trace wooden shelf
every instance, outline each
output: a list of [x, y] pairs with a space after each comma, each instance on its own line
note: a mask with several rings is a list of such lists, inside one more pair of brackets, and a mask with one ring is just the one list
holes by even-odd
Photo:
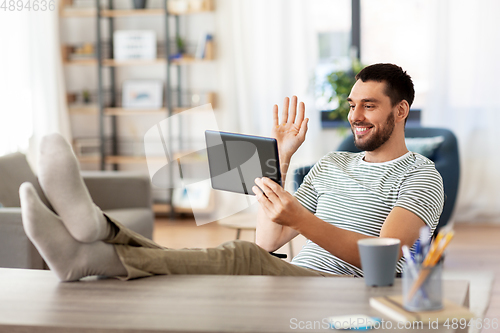
[[[163, 163], [165, 161], [165, 157], [158, 156], [158, 157], [153, 156], [148, 158], [145, 156], [129, 156], [120, 155], [116, 156], [106, 156], [106, 163], [113, 164], [124, 164], [147, 163], [147, 159], [153, 162], [159, 162]], [[182, 161], [184, 163], [198, 163], [206, 160], [202, 156], [196, 157], [198, 156], [194, 156], [189, 158], [184, 157]], [[184, 155], [182, 152], [178, 152], [174, 156], [174, 160], [179, 158]]]
[[[158, 8], [136, 9], [111, 9], [101, 6], [98, 1], [97, 7], [78, 8], [79, 3], [73, 0], [59, 0], [59, 18], [67, 22], [73, 18], [93, 18], [81, 23], [97, 25], [104, 23], [110, 23], [106, 31], [101, 31], [94, 43], [88, 43], [69, 45], [61, 45], [63, 64], [68, 66], [81, 66], [83, 70], [97, 70], [100, 74], [102, 68], [106, 68], [103, 73], [110, 70], [143, 66], [187, 66], [212, 61], [214, 57], [214, 44], [211, 36], [206, 35], [205, 59], [195, 58], [193, 54], [174, 59], [160, 50], [155, 59], [146, 60], [140, 59], [121, 60], [109, 59], [113, 55], [109, 47], [115, 28], [111, 22], [126, 24], [126, 28], [132, 28], [133, 22], [125, 19], [135, 17], [142, 20], [157, 21], [166, 24], [175, 23], [167, 18], [171, 16], [178, 20], [177, 16], [213, 12], [215, 0], [167, 1], [168, 8]], [[162, 119], [168, 118], [169, 113], [174, 114], [210, 103], [214, 105], [216, 98], [214, 92], [181, 91], [178, 98], [188, 104], [196, 104], [196, 106], [182, 107], [173, 107], [177, 99], [173, 99], [174, 104], [166, 104], [159, 108], [147, 108], [101, 107], [107, 105], [121, 105], [119, 88], [115, 78], [111, 78], [118, 89], [111, 92], [109, 88], [98, 91], [97, 96], [104, 96], [103, 104], [97, 105], [95, 98], [91, 100], [93, 104], [85, 104], [82, 90], [67, 95], [68, 111], [71, 115], [83, 115], [90, 120], [94, 119], [100, 124], [104, 116], [108, 118], [103, 121], [115, 120], [119, 122], [123, 120], [113, 117], [138, 117], [124, 120], [135, 122], [141, 120], [155, 124]], [[164, 167], [167, 157], [162, 155], [162, 149], [154, 156], [142, 156], [144, 152], [140, 138], [120, 136], [117, 128], [107, 129], [97, 137], [79, 138], [73, 145], [80, 163], [85, 164], [84, 168], [99, 168], [102, 161], [106, 169], [118, 165], [127, 169], [145, 168], [148, 163]], [[171, 151], [172, 165], [176, 167], [177, 162], [195, 167], [208, 163], [206, 152], [178, 151], [169, 143], [169, 151]], [[174, 209], [176, 213], [193, 214], [192, 209], [179, 207], [160, 198], [160, 202], [153, 204], [154, 212], [158, 214], [168, 214]], [[165, 72], [158, 67], [164, 82], [165, 92], [176, 91]], [[104, 143], [106, 155], [101, 161], [101, 143]], [[100, 75], [98, 89], [106, 86]], [[98, 58], [95, 48], [102, 46], [102, 52]], [[182, 143], [186, 134], [179, 134], [178, 141]], [[118, 144], [118, 149], [111, 149], [113, 144]], [[177, 25], [174, 29], [175, 35], [179, 33]], [[112, 99], [116, 103], [110, 104], [110, 97], [117, 97]], [[213, 207], [213, 193], [209, 201]], [[119, 6], [128, 6], [120, 1]], [[159, 46], [163, 41], [156, 41]], [[105, 41], [103, 35], [109, 37]], [[178, 73], [179, 67], [173, 71]], [[188, 144], [182, 148], [189, 148]]]
[[165, 115], [167, 114], [167, 110], [166, 108], [154, 109], [134, 109], [122, 108], [115, 107], [111, 108], [106, 108], [104, 109], [105, 115], [110, 116], [123, 116], [144, 115], [150, 115], [152, 114]]
[[77, 8], [65, 7], [61, 9], [60, 14], [61, 17], [95, 17], [97, 16], [97, 12], [96, 8]]
[[209, 62], [213, 60], [214, 59], [208, 59], [204, 58], [204, 59], [195, 58], [191, 56], [185, 56], [179, 59], [174, 59], [170, 62], [174, 65], [183, 65], [195, 63], [200, 63]]
[[[169, 204], [163, 203], [154, 203], [153, 206], [153, 212], [158, 215], [162, 214], [170, 214], [171, 207]], [[176, 213], [187, 214], [193, 214], [193, 213], [192, 209], [185, 208], [175, 207], [175, 211]]]
[[[154, 115], [167, 115], [167, 108], [153, 109], [137, 109], [121, 108], [117, 107], [115, 108], [105, 108], [104, 110], [105, 116], [131, 116]], [[96, 115], [99, 109], [98, 106], [93, 105], [87, 106], [81, 105], [83, 106], [69, 106], [68, 109], [71, 114], [81, 114]], [[195, 106], [192, 107], [174, 108], [174, 114], [197, 107]]]
[[170, 16], [171, 15], [180, 16], [185, 15], [189, 15], [193, 14], [202, 13], [210, 12], [213, 10], [205, 10], [201, 9], [203, 10], [189, 10], [185, 12], [181, 12], [169, 11]]
[[114, 67], [135, 66], [146, 66], [162, 64], [166, 64], [166, 60], [161, 58], [157, 58], [159, 59], [147, 60], [121, 60], [107, 59], [103, 59], [103, 66]]
[[[147, 158], [144, 156], [133, 156], [117, 155], [119, 156], [108, 155], [106, 158], [106, 164], [130, 164], [147, 163], [148, 158], [152, 163], [156, 161], [162, 163], [166, 160], [164, 157], [151, 157]], [[201, 155], [199, 156], [185, 157], [181, 160], [183, 164], [196, 164], [207, 160]], [[99, 155], [90, 155], [88, 156], [78, 156], [78, 160], [82, 163], [97, 163], [101, 160]], [[174, 155], [174, 159], [182, 158], [183, 154], [182, 152], [178, 152]]]
[[[103, 59], [103, 66], [115, 67], [134, 66], [145, 66], [162, 64], [166, 64], [166, 59], [162, 58], [151, 60], [123, 60], [119, 61], [112, 59]], [[202, 63], [211, 61], [214, 59], [203, 59], [195, 58], [191, 56], [186, 56], [179, 59], [174, 59], [170, 62], [174, 65], [183, 65], [197, 63]]]
[[[174, 160], [176, 160], [180, 158], [182, 158], [182, 163], [197, 163], [202, 162], [207, 160], [207, 156], [205, 155], [199, 154], [193, 155], [193, 152], [189, 151], [179, 151], [174, 154]], [[189, 157], [184, 157], [186, 156], [191, 156]]]
[[99, 163], [100, 159], [101, 158], [97, 155], [93, 155], [89, 156], [77, 156], [79, 162], [82, 163]]
[[107, 9], [101, 10], [101, 16], [104, 17], [127, 17], [150, 16], [154, 16], [165, 15], [165, 13], [164, 9], [159, 8], [157, 9], [117, 9], [109, 10]]
[[[120, 61], [112, 59], [103, 59], [103, 66], [110, 67], [116, 67], [139, 66], [164, 65], [167, 61], [163, 58], [159, 58], [151, 60], [122, 60]], [[175, 59], [170, 62], [174, 65], [184, 65], [196, 63], [203, 63], [212, 61], [214, 59], [200, 59], [192, 57], [184, 57], [179, 59]], [[67, 60], [63, 63], [66, 65], [97, 66], [97, 59], [82, 59], [80, 60]]]
[[214, 0], [198, 0], [196, 1], [188, 1], [186, 8], [182, 8], [182, 10], [178, 10], [181, 8], [176, 8], [176, 3], [172, 1], [169, 2], [169, 6], [168, 10], [169, 14], [174, 15], [186, 15], [200, 13], [209, 12], [214, 11]]
[[[103, 9], [101, 11], [101, 17], [111, 18], [134, 17], [145, 17], [165, 15], [164, 9], [160, 8], [155, 9], [113, 9], [115, 10]], [[94, 8], [78, 8], [64, 7], [60, 12], [60, 17], [97, 17], [97, 10]], [[190, 10], [183, 12], [179, 12], [169, 11], [169, 14], [177, 16], [194, 14], [208, 12], [213, 11], [208, 9], [201, 9], [199, 10]]]
[[89, 105], [83, 104], [74, 104], [72, 105], [68, 105], [68, 109], [69, 113], [74, 114], [97, 114], [98, 110], [98, 106], [94, 104], [87, 104]]
[[109, 164], [131, 164], [142, 163], [146, 163], [146, 157], [144, 156], [122, 156], [124, 155], [116, 156], [112, 156], [112, 155], [106, 157], [106, 163]]
[[[106, 158], [106, 164], [130, 164], [147, 163], [147, 158], [144, 156], [126, 156], [122, 155], [118, 156], [108, 155]], [[99, 163], [100, 159], [100, 155], [90, 155], [88, 156], [78, 156], [78, 160], [82, 163]], [[165, 158], [159, 157], [150, 157], [149, 159], [153, 161], [157, 160], [159, 162], [163, 162]]]
[[169, 214], [171, 209], [171, 207], [169, 204], [165, 203], [154, 203], [153, 206], [153, 212], [156, 214]]
[[89, 66], [97, 66], [97, 59], [81, 59], [79, 60], [66, 60], [63, 62], [65, 66], [66, 65], [70, 65]]
[[[155, 115], [167, 115], [167, 108], [164, 107], [155, 109], [147, 108], [142, 109], [136, 108], [108, 107], [104, 108], [104, 112], [105, 116], [132, 116]], [[68, 109], [69, 113], [74, 114], [79, 114], [94, 115], [98, 114], [99, 109], [98, 105], [94, 104], [78, 104], [76, 103], [68, 105]], [[215, 105], [215, 92], [207, 92], [205, 93], [199, 93], [200, 95], [204, 95], [206, 99], [206, 103], [211, 103], [213, 108]], [[199, 106], [201, 105], [193, 105], [195, 106], [183, 107], [175, 107], [173, 111], [174, 114], [182, 112]]]

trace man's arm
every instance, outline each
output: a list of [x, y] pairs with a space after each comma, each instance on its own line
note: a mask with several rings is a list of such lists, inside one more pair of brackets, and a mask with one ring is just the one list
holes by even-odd
[[[290, 228], [296, 232], [301, 234], [337, 257], [357, 267], [361, 267], [357, 241], [363, 238], [374, 238], [359, 233], [339, 228], [328, 223], [318, 218], [301, 205], [294, 197], [268, 178], [262, 178], [255, 182], [263, 189], [266, 195], [257, 194], [257, 198], [266, 215], [275, 223]], [[412, 246], [419, 236], [419, 229], [426, 224], [415, 214], [401, 207], [395, 207], [385, 220], [380, 233], [380, 237], [388, 237], [400, 239], [402, 245]]]
[[[304, 118], [305, 114], [305, 105], [301, 102], [297, 107], [298, 101], [296, 96], [292, 96], [291, 104], [289, 98], [285, 98], [282, 113], [282, 124], [279, 123], [278, 110], [278, 106], [274, 104], [273, 111], [273, 123], [272, 136], [277, 140], [283, 188], [285, 186], [286, 176], [292, 156], [304, 141], [307, 130], [308, 119]], [[297, 231], [289, 227], [280, 225], [273, 222], [265, 213], [260, 206], [259, 208], [257, 221], [256, 238], [256, 243], [267, 251], [272, 252], [276, 250], [299, 234]], [[254, 193], [262, 193], [258, 188], [254, 188]]]
[[[295, 227], [297, 231], [323, 248], [337, 257], [361, 269], [361, 265], [357, 241], [364, 238], [375, 238], [372, 236], [368, 236], [355, 232], [339, 228], [323, 221], [310, 213], [314, 217]], [[419, 229], [426, 224], [415, 214], [401, 207], [395, 207], [388, 216], [383, 225], [380, 233], [380, 237], [398, 238], [401, 242], [401, 246], [406, 245], [411, 248], [419, 236]], [[400, 248], [399, 258], [403, 255]]]
[[[272, 221], [266, 214], [262, 207], [259, 204], [256, 234], [256, 244], [270, 252], [274, 252], [299, 234], [299, 232], [287, 226], [283, 226]], [[285, 185], [286, 176], [286, 172], [288, 168], [288, 164], [281, 163], [282, 184]], [[260, 192], [257, 188], [256, 190]]]

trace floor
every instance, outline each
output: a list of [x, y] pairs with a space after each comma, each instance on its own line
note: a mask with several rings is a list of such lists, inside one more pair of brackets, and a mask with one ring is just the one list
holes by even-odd
[[[500, 275], [500, 226], [484, 224], [459, 224], [454, 227], [455, 236], [448, 248], [446, 255], [445, 267], [454, 270], [494, 271], [495, 277]], [[222, 227], [215, 223], [211, 223], [197, 227], [193, 219], [170, 220], [165, 218], [158, 218], [155, 225], [154, 240], [161, 245], [173, 248], [196, 247], [200, 248], [216, 246], [224, 242], [235, 239], [237, 231]], [[500, 324], [500, 279], [495, 278], [490, 305], [485, 318], [494, 319]], [[293, 241], [294, 254], [298, 252], [306, 240], [300, 236]], [[242, 231], [241, 239], [253, 241], [255, 232], [249, 231]], [[499, 328], [495, 329], [483, 329], [483, 332], [499, 332]], [[276, 252], [288, 253], [288, 247], [286, 246]]]

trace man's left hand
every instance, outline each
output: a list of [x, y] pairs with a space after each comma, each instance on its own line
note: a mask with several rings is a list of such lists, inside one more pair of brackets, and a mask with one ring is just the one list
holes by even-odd
[[272, 180], [266, 177], [254, 179], [257, 186], [253, 186], [252, 189], [265, 213], [270, 220], [278, 224], [296, 229], [304, 220], [303, 216], [309, 212], [299, 203], [300, 202], [278, 184]]

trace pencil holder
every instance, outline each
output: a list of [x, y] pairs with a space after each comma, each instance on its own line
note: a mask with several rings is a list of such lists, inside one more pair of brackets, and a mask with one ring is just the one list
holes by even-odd
[[404, 306], [406, 310], [414, 312], [421, 311], [429, 311], [438, 310], [443, 307], [442, 298], [442, 259], [435, 266], [428, 268], [417, 265], [411, 267], [405, 262], [403, 273], [403, 294]]

